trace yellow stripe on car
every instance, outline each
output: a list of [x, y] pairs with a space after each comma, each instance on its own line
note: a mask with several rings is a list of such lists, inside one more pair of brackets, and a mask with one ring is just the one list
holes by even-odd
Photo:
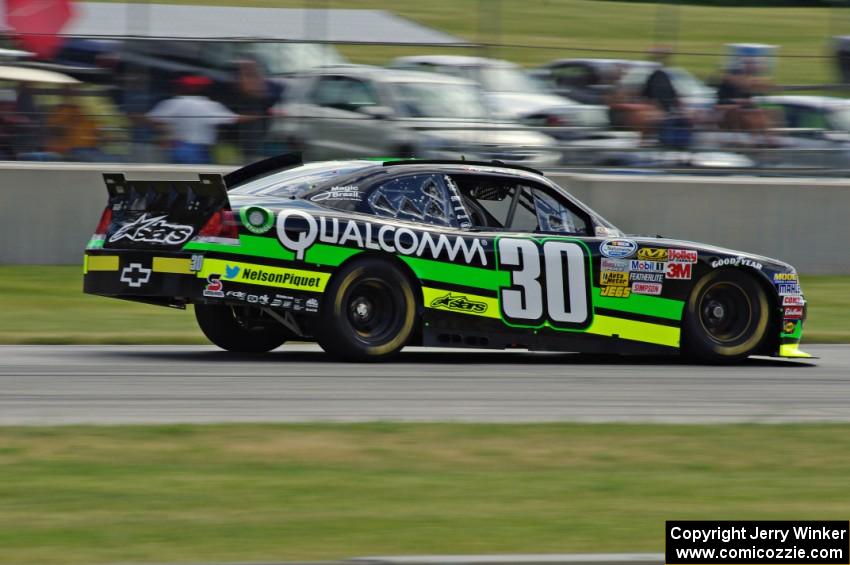
[[152, 264], [153, 271], [159, 273], [182, 274], [192, 274], [191, 267], [191, 259], [185, 258], [176, 258], [154, 257]]
[[331, 274], [329, 273], [305, 270], [284, 268], [224, 260], [205, 258], [202, 270], [196, 274], [198, 278], [206, 278], [213, 274], [220, 276], [223, 283], [232, 282], [318, 292], [324, 291]]
[[798, 344], [781, 344], [779, 350], [779, 357], [798, 358], [811, 358], [812, 355], [801, 351]]
[[671, 347], [680, 347], [680, 328], [670, 326], [606, 316], [596, 315], [593, 320], [592, 324], [585, 332], [592, 334], [606, 336], [612, 336], [617, 335], [619, 338]]
[[119, 268], [119, 257], [112, 255], [84, 255], [84, 274], [90, 271], [117, 271]]

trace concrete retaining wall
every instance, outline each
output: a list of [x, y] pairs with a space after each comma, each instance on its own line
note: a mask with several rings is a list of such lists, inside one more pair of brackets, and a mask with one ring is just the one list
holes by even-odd
[[797, 179], [775, 178], [604, 175], [551, 175], [551, 178], [625, 232], [683, 239], [718, 245], [764, 255], [791, 263], [803, 274], [850, 274], [850, 182], [839, 179]]
[[[593, 175], [552, 173], [551, 177], [620, 228], [632, 233], [658, 234], [745, 250], [788, 261], [805, 274], [850, 274], [850, 254], [847, 249], [850, 238], [850, 182], [832, 179], [788, 179], [733, 177], [696, 178], [681, 176]], [[0, 264], [73, 264], [81, 261], [83, 247], [93, 231], [106, 201], [106, 193], [101, 176], [102, 172], [124, 172], [128, 178], [196, 178], [197, 172], [227, 172], [227, 168], [214, 167], [54, 164], [0, 164]]]

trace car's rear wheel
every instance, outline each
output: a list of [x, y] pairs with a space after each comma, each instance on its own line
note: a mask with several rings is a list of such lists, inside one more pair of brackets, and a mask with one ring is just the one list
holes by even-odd
[[687, 302], [683, 327], [683, 352], [704, 361], [726, 363], [742, 360], [757, 351], [766, 338], [771, 316], [769, 300], [763, 288], [752, 276], [734, 269], [722, 269], [710, 273], [697, 282]]
[[325, 351], [334, 356], [348, 360], [365, 361], [386, 359], [400, 351], [409, 340], [415, 328], [416, 312], [416, 299], [411, 282], [399, 268], [389, 262], [373, 258], [367, 258], [353, 262], [335, 275], [325, 292], [325, 298], [316, 333], [317, 341]]
[[259, 310], [225, 305], [207, 304], [196, 304], [194, 308], [197, 321], [204, 335], [214, 344], [227, 351], [247, 353], [258, 353], [271, 351], [284, 343], [287, 339], [292, 337], [290, 332], [275, 320], [260, 316]]

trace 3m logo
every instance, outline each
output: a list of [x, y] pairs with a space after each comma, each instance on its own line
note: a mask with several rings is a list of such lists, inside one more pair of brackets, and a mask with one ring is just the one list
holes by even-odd
[[487, 304], [480, 302], [469, 300], [466, 296], [460, 295], [453, 295], [450, 293], [444, 296], [435, 299], [429, 304], [433, 308], [439, 308], [456, 311], [474, 313], [484, 313], [487, 309]]
[[690, 280], [692, 277], [692, 263], [667, 263], [665, 275], [666, 279], [681, 279]]
[[666, 261], [668, 256], [667, 249], [653, 248], [642, 248], [638, 250], [637, 257], [641, 260], [654, 261]]

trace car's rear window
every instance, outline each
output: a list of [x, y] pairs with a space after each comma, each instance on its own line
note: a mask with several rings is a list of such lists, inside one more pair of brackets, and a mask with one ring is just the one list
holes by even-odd
[[346, 161], [337, 163], [333, 162], [310, 163], [295, 168], [275, 173], [250, 181], [231, 190], [231, 194], [238, 194], [259, 196], [300, 197], [312, 190], [332, 182], [336, 178], [341, 178], [365, 168], [376, 165], [368, 161]]

